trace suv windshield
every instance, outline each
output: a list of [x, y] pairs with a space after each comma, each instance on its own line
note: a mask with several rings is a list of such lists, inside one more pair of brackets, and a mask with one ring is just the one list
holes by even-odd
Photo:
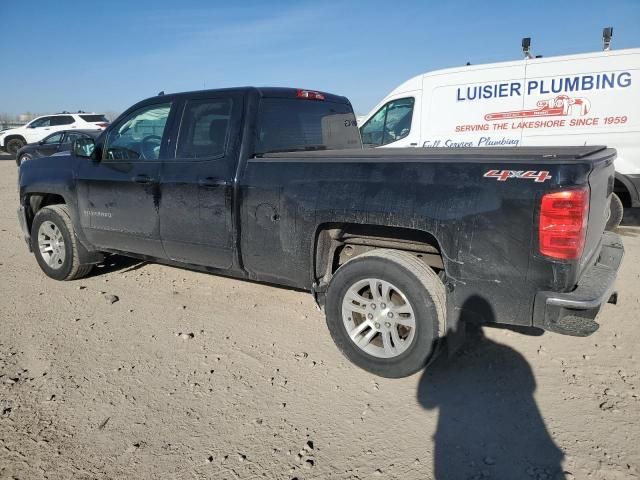
[[256, 155], [273, 152], [362, 148], [360, 134], [356, 124], [355, 116], [349, 104], [310, 100], [283, 98], [264, 98], [261, 102], [260, 110], [258, 116], [256, 147]]

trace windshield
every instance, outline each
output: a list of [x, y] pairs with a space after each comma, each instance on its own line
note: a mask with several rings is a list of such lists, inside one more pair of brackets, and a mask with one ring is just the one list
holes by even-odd
[[257, 124], [256, 155], [274, 152], [362, 148], [360, 134], [356, 124], [355, 116], [349, 104], [284, 98], [264, 98], [261, 103]]

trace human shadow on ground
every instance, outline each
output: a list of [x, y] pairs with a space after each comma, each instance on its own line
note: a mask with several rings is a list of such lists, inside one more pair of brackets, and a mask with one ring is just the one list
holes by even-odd
[[[511, 480], [519, 479], [558, 480], [567, 478], [562, 470], [563, 452], [554, 442], [546, 428], [545, 423], [533, 397], [536, 384], [531, 368], [523, 356], [511, 348], [488, 339], [478, 325], [465, 322], [467, 333], [461, 348], [449, 359], [444, 353], [423, 374], [418, 387], [418, 401], [426, 409], [439, 409], [437, 430], [434, 436], [434, 474], [436, 480], [478, 480], [482, 479]], [[464, 303], [476, 308], [480, 303], [483, 310], [492, 311], [486, 300], [475, 297]]]

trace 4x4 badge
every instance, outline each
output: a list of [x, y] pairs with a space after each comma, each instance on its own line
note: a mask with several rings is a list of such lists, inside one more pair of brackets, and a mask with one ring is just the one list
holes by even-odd
[[552, 178], [549, 171], [525, 171], [503, 170], [489, 170], [482, 176], [486, 178], [494, 178], [498, 181], [504, 182], [510, 179], [526, 179], [533, 180], [537, 183], [541, 183]]

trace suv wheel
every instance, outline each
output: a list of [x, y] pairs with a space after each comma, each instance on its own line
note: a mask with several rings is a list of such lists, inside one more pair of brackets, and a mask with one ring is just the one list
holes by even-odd
[[6, 143], [6, 149], [8, 153], [14, 155], [25, 145], [25, 141], [19, 138], [13, 138]]
[[438, 341], [445, 333], [446, 311], [446, 297], [444, 285], [436, 273], [423, 262], [410, 253], [384, 249], [377, 249], [352, 259], [339, 268], [332, 279], [327, 292], [326, 312], [328, 328], [338, 348], [356, 365], [374, 374], [391, 378], [397, 378], [410, 375], [425, 367], [435, 356]]
[[77, 242], [67, 205], [51, 205], [38, 211], [33, 221], [31, 232], [31, 246], [40, 267], [46, 275], [57, 280], [71, 280], [85, 276], [91, 271], [93, 265], [83, 265], [79, 262]]

